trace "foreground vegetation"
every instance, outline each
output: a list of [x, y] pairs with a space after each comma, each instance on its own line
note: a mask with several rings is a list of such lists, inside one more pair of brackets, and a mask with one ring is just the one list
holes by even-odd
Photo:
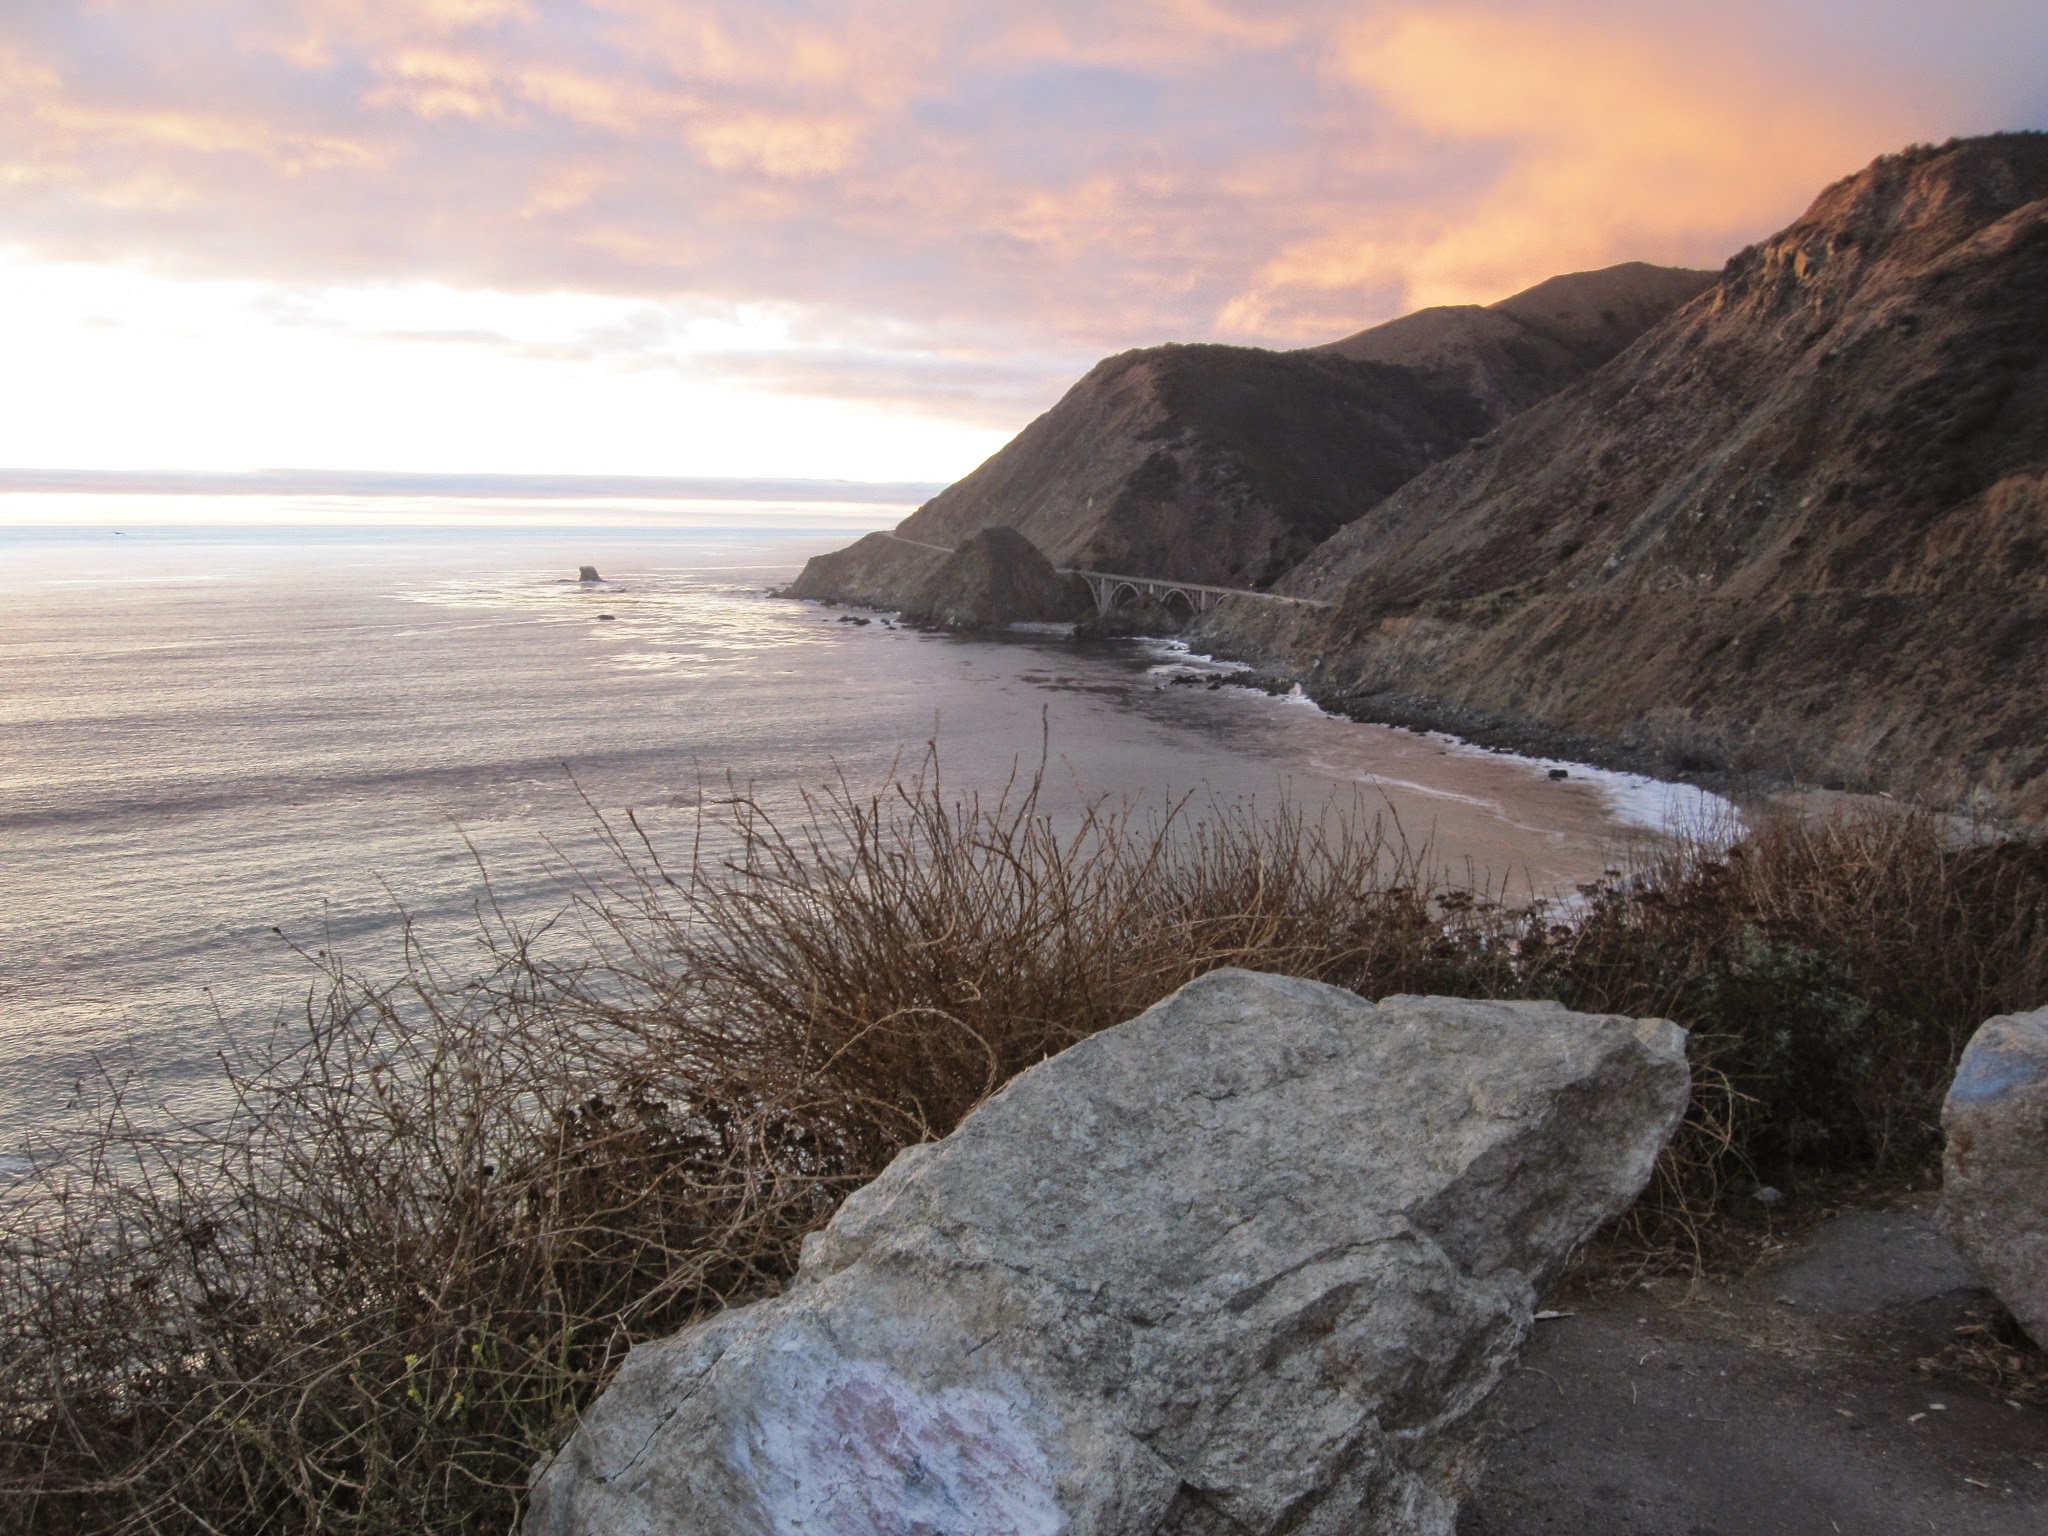
[[0, 1528], [48, 1532], [347, 1532], [504, 1530], [527, 1474], [633, 1343], [781, 1282], [803, 1237], [906, 1144], [943, 1134], [1011, 1075], [1219, 965], [1318, 977], [1363, 992], [1555, 997], [1576, 1008], [1673, 1017], [1694, 1030], [1695, 1109], [1619, 1241], [1649, 1262], [1692, 1263], [1718, 1218], [1758, 1185], [1850, 1172], [1907, 1180], [1932, 1168], [1940, 1099], [1959, 1048], [1984, 1016], [2048, 1001], [2048, 846], [1958, 838], [1936, 819], [1904, 814], [1774, 824], [1731, 846], [1696, 838], [1558, 908], [1506, 904], [1449, 883], [1362, 818], [1182, 810], [1153, 820], [1103, 806], [1063, 831], [1046, 818], [1030, 785], [992, 804], [948, 801], [933, 772], [878, 797], [839, 793], [783, 825], [743, 797], [716, 811], [729, 855], [670, 870], [629, 824], [610, 839], [615, 862], [546, 934], [489, 916], [485, 975], [449, 974], [413, 943], [397, 981], [365, 981], [332, 962], [302, 1028], [235, 1077], [233, 1116], [171, 1134], [139, 1123], [110, 1092], [87, 1146], [51, 1163], [0, 1241]]

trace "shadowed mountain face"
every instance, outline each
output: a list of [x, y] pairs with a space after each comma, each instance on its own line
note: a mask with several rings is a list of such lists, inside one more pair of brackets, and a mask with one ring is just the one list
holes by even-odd
[[[1555, 280], [1493, 307], [1428, 311], [1323, 348], [1287, 353], [1213, 345], [1164, 346], [1125, 353], [1104, 361], [993, 458], [910, 516], [897, 530], [904, 538], [948, 549], [991, 526], [1015, 526], [1057, 565], [1246, 587], [1268, 585], [1320, 543], [1416, 474], [1536, 399], [1593, 369], [1713, 279], [1709, 275], [1636, 265]], [[820, 556], [791, 594], [900, 607], [930, 567], [914, 546], [869, 544], [855, 560]]]
[[1338, 600], [1318, 619], [1226, 608], [1211, 625], [1240, 648], [1315, 671], [1319, 691], [1358, 711], [1520, 724], [1651, 746], [1668, 760], [1955, 800], [1973, 794], [2030, 819], [2048, 814], [2048, 168], [2048, 136], [2007, 135], [1896, 155], [1827, 190], [1796, 225], [1731, 260], [1718, 284], [1604, 368], [1423, 475], [1326, 543], [1288, 577], [1287, 591]]
[[1227, 585], [1264, 585], [1428, 464], [1456, 450], [1489, 424], [1470, 397], [1409, 369], [1337, 358], [1206, 345], [1162, 347], [1119, 355], [1097, 366], [1053, 409], [975, 472], [928, 503], [900, 526], [904, 535], [948, 546], [994, 523], [1014, 526], [1057, 564]]

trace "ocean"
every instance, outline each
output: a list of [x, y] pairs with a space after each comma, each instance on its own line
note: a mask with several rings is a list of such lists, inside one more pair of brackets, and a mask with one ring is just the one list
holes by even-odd
[[408, 918], [451, 969], [466, 963], [485, 878], [508, 911], [535, 918], [561, 907], [571, 865], [602, 859], [595, 815], [631, 812], [660, 846], [686, 851], [701, 796], [735, 782], [787, 811], [807, 789], [879, 787], [934, 745], [950, 791], [995, 790], [1049, 747], [1048, 802], [1061, 815], [1104, 795], [1153, 804], [1357, 800], [1468, 876], [1528, 892], [1570, 892], [1647, 829], [1710, 811], [1692, 792], [1583, 769], [1555, 782], [1544, 764], [1327, 717], [1308, 703], [1205, 682], [1230, 670], [1162, 642], [1080, 645], [1053, 633], [980, 640], [913, 632], [768, 595], [810, 555], [899, 518], [905, 507], [725, 503], [680, 509], [558, 502], [513, 513], [496, 502], [408, 517], [304, 519], [303, 510], [132, 498], [95, 508], [91, 525], [42, 526], [0, 510], [9, 592], [0, 627], [0, 1158], [65, 1128], [82, 1080], [110, 1075], [143, 1107], [200, 1116], [222, 1101], [223, 1053], [303, 1011], [318, 976], [303, 952], [334, 951], [364, 975], [396, 975]]

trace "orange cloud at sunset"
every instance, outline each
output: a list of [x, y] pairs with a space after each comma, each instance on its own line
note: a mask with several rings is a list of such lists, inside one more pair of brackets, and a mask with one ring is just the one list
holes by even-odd
[[[416, 287], [494, 295], [493, 314], [563, 294], [592, 296], [621, 318], [574, 340], [587, 368], [790, 397], [953, 424], [953, 443], [998, 441], [1103, 352], [1168, 339], [1294, 344], [1331, 338], [1421, 304], [1494, 299], [1553, 273], [1631, 259], [1709, 265], [1783, 224], [1826, 183], [1912, 140], [2048, 123], [2048, 95], [2031, 63], [2048, 54], [2048, 16], [1995, 0], [1958, 0], [1938, 17], [1897, 0], [1730, 0], [1711, 14], [1671, 0], [1492, 0], [1442, 7], [1401, 0], [840, 0], [106, 0], [0, 12], [0, 258], [34, 267], [251, 284], [252, 323], [288, 328], [318, 294]], [[756, 341], [708, 348], [694, 337], [743, 313]], [[0, 460], [30, 452], [0, 437]]]
[[1389, 9], [1343, 30], [1334, 73], [1391, 114], [1419, 157], [1436, 145], [1493, 147], [1498, 163], [1483, 180], [1454, 198], [1334, 215], [1329, 226], [1275, 254], [1251, 291], [1224, 308], [1226, 329], [1313, 339], [1348, 325], [1359, 290], [1399, 288], [1409, 306], [1492, 301], [1555, 274], [1639, 259], [1709, 267], [1791, 214], [1894, 135], [1885, 106], [1821, 84], [1781, 77], [1712, 42], [1697, 39], [1682, 50], [1628, 24], [1504, 9]]

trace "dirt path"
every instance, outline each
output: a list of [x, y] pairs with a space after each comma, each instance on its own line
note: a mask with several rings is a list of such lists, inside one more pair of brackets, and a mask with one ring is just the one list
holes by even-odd
[[2044, 1536], [2048, 1531], [2048, 1406], [2010, 1401], [1989, 1384], [1916, 1368], [1993, 1310], [1934, 1223], [1931, 1198], [1890, 1211], [1844, 1214], [1815, 1231], [1750, 1280], [1685, 1296], [1685, 1285], [1662, 1282], [1539, 1324], [1536, 1338], [1496, 1400], [1496, 1435], [1486, 1481], [1462, 1513], [1459, 1536], [1926, 1536]]

